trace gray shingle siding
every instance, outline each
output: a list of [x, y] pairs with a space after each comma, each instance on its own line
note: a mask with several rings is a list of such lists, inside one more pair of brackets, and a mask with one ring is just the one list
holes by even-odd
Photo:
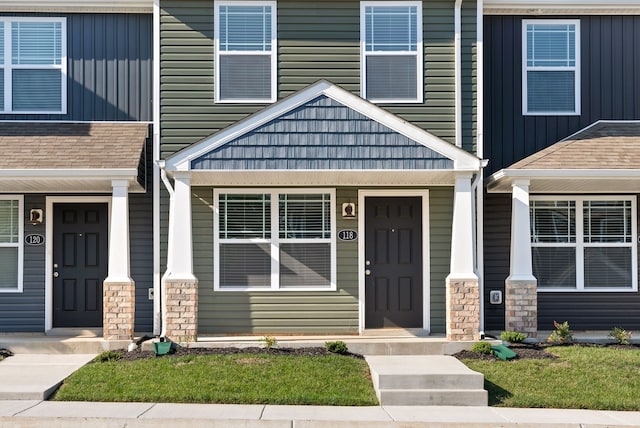
[[353, 110], [325, 96], [321, 96], [262, 126], [192, 161], [192, 168], [208, 170], [295, 169], [452, 169], [453, 162], [442, 155]]

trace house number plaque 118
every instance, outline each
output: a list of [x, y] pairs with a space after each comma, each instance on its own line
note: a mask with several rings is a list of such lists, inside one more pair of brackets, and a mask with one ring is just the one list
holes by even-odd
[[354, 230], [340, 230], [338, 233], [338, 238], [343, 241], [352, 241], [357, 239], [357, 232]]

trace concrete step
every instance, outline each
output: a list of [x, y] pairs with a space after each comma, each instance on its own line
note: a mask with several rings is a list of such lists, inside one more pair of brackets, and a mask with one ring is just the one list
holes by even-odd
[[484, 381], [483, 375], [470, 369], [455, 358], [450, 356], [420, 356], [406, 355], [404, 356], [367, 356], [366, 360], [370, 368], [373, 383], [381, 405], [477, 405], [487, 406], [488, 402], [488, 393], [483, 389]]
[[488, 392], [482, 389], [384, 389], [379, 391], [378, 396], [381, 405], [416, 406], [488, 406]]

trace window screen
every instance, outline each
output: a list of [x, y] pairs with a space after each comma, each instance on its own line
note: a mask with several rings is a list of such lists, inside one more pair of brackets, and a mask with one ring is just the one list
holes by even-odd
[[0, 200], [0, 290], [17, 289], [18, 285], [20, 239], [19, 218], [19, 200]]

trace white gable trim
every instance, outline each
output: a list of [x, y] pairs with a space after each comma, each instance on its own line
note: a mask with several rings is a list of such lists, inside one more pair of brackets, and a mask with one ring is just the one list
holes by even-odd
[[324, 80], [321, 80], [294, 94], [210, 136], [175, 154], [167, 159], [167, 171], [189, 171], [191, 161], [253, 130], [322, 95], [326, 96], [388, 127], [398, 133], [429, 148], [454, 161], [454, 170], [480, 171], [483, 161], [464, 150], [453, 145], [361, 98]]

